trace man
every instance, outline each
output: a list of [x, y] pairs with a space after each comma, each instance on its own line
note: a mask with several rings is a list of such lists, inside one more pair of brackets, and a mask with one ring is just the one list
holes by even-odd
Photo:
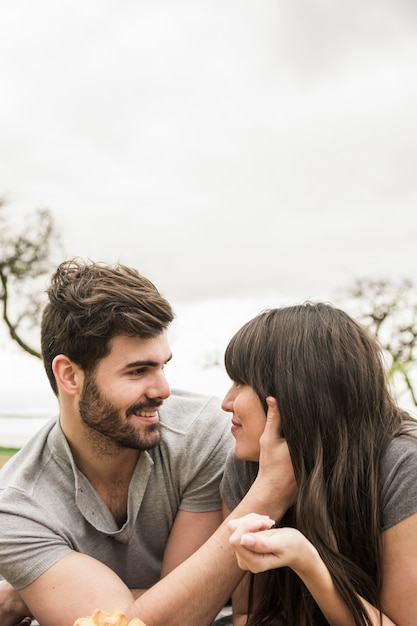
[[[60, 419], [46, 427], [6, 465], [0, 475], [0, 573], [20, 594], [8, 596], [9, 615], [4, 612], [2, 626], [16, 624], [29, 610], [43, 626], [71, 626], [77, 617], [90, 614], [95, 608], [123, 610], [129, 617], [140, 616], [148, 626], [209, 626], [242, 576], [228, 540], [227, 524], [221, 522], [218, 487], [226, 454], [231, 446], [230, 427], [214, 399], [185, 393], [171, 394], [163, 369], [171, 357], [166, 331], [173, 317], [170, 305], [147, 279], [125, 266], [110, 267], [73, 261], [62, 264], [53, 277], [41, 327], [42, 352], [47, 375], [59, 401]], [[282, 515], [293, 496], [293, 478], [282, 459], [282, 446], [275, 445], [276, 433], [271, 425], [264, 470], [232, 516], [252, 511]], [[271, 484], [268, 467], [275, 457], [283, 468], [283, 497], [276, 498], [277, 481]], [[275, 419], [276, 408], [271, 407], [270, 421]]]
[[21, 451], [12, 459], [2, 474], [0, 514], [0, 574], [17, 589], [27, 588], [30, 607], [35, 616], [47, 617], [48, 611], [38, 599], [38, 592], [51, 580], [58, 581], [68, 562], [76, 561], [79, 552], [105, 564], [138, 595], [178, 565], [210, 536], [222, 520], [221, 505], [218, 487], [226, 455], [231, 443], [229, 424], [218, 400], [184, 392], [171, 393], [163, 370], [171, 357], [166, 330], [173, 317], [170, 305], [149, 281], [135, 271], [122, 266], [112, 267], [70, 261], [61, 265], [53, 277], [41, 327], [41, 343], [44, 366], [60, 406], [59, 422], [49, 424]]

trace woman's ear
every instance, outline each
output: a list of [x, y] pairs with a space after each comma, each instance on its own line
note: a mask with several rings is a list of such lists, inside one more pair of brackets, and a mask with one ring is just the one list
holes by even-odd
[[82, 390], [84, 379], [84, 375], [81, 369], [65, 355], [60, 354], [53, 359], [52, 368], [57, 384], [59, 390], [67, 395], [73, 396], [81, 392]]

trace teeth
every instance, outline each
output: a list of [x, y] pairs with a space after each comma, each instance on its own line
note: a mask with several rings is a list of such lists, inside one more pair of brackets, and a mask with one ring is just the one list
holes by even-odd
[[153, 417], [155, 416], [157, 412], [156, 411], [148, 412], [143, 411], [138, 414], [138, 415], [142, 417]]

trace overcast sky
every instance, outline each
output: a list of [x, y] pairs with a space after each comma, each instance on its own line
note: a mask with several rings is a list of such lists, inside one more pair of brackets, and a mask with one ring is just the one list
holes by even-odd
[[313, 1], [291, 0], [70, 0], [2, 0], [0, 4], [0, 136], [0, 189], [19, 218], [39, 207], [50, 207], [63, 236], [64, 256], [132, 264], [148, 275], [171, 300], [275, 292], [301, 297], [330, 297], [336, 288], [351, 284], [356, 277], [415, 278], [417, 221], [417, 3], [413, 0], [323, 0]]

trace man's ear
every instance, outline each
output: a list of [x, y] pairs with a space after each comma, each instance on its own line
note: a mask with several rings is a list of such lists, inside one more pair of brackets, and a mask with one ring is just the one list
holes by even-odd
[[53, 359], [52, 368], [57, 384], [59, 390], [68, 395], [75, 395], [81, 393], [82, 391], [84, 379], [84, 375], [81, 369], [65, 355], [60, 354]]

